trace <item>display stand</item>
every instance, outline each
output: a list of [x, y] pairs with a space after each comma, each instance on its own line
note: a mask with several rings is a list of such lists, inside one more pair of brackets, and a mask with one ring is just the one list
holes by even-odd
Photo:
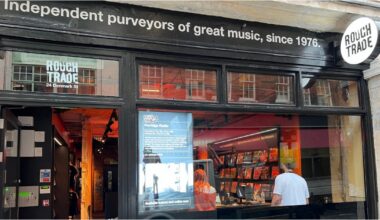
[[280, 128], [272, 128], [235, 137], [212, 143], [208, 146], [217, 153], [218, 158], [221, 163], [217, 169], [216, 182], [217, 190], [221, 198], [221, 203], [219, 207], [233, 206], [260, 205], [267, 204], [271, 201], [275, 177], [280, 174], [279, 160]]

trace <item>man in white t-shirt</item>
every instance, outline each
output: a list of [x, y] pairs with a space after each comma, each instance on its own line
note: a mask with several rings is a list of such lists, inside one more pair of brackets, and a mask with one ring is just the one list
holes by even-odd
[[291, 206], [304, 205], [308, 204], [309, 196], [309, 192], [307, 184], [304, 178], [292, 172], [293, 166], [292, 164], [286, 164], [288, 165], [281, 164], [281, 167], [285, 172], [277, 176], [275, 180], [275, 184], [273, 192], [272, 202], [272, 206]]

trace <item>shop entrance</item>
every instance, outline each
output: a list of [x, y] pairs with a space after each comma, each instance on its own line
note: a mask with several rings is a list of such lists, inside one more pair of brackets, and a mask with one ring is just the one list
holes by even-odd
[[33, 107], [2, 107], [2, 112], [3, 125], [1, 131], [1, 151], [2, 156], [1, 171], [1, 176], [4, 181], [1, 183], [3, 211], [1, 218], [71, 218], [75, 219], [84, 218], [117, 218], [118, 164], [118, 115], [116, 109]]

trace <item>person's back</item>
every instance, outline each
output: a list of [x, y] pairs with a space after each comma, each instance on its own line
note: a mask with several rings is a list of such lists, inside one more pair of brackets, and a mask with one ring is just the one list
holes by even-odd
[[307, 184], [304, 178], [294, 173], [283, 173], [276, 177], [275, 182], [275, 187], [273, 193], [281, 196], [281, 200], [279, 205], [284, 206], [302, 205], [306, 205], [308, 203], [309, 193], [308, 189]]
[[194, 173], [194, 196], [195, 210], [200, 211], [208, 211], [215, 210], [216, 206], [216, 192], [215, 188], [210, 185], [208, 181], [207, 176], [205, 171], [201, 169], [197, 169]]
[[70, 219], [75, 218], [76, 215], [79, 214], [78, 205], [78, 199], [79, 201], [78, 194], [71, 188], [69, 192], [69, 217]]

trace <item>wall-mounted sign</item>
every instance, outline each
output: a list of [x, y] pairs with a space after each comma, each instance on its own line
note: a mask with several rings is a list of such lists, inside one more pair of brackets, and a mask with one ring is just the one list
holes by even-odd
[[139, 192], [139, 212], [172, 210], [187, 209], [193, 208], [193, 170], [192, 139], [192, 113], [160, 112], [143, 111], [139, 113], [139, 148], [140, 156], [139, 177], [140, 181]]
[[341, 41], [340, 50], [343, 58], [347, 63], [352, 64], [358, 64], [362, 62], [368, 58], [376, 47], [378, 36], [378, 30], [374, 21], [367, 17], [363, 17], [356, 20], [349, 25], [343, 35]]
[[275, 54], [282, 54], [326, 60], [333, 58], [329, 51], [329, 43], [317, 33], [303, 29], [252, 22], [176, 12], [172, 12], [123, 4], [116, 5], [104, 2], [80, 1], [22, 1], [6, 0], [0, 2], [0, 23], [21, 25], [25, 28], [40, 27], [50, 32], [59, 31], [85, 33], [86, 36], [104, 36], [122, 38], [138, 42], [151, 42], [168, 45], [185, 45], [189, 47], [203, 46], [215, 48], [250, 51]]

